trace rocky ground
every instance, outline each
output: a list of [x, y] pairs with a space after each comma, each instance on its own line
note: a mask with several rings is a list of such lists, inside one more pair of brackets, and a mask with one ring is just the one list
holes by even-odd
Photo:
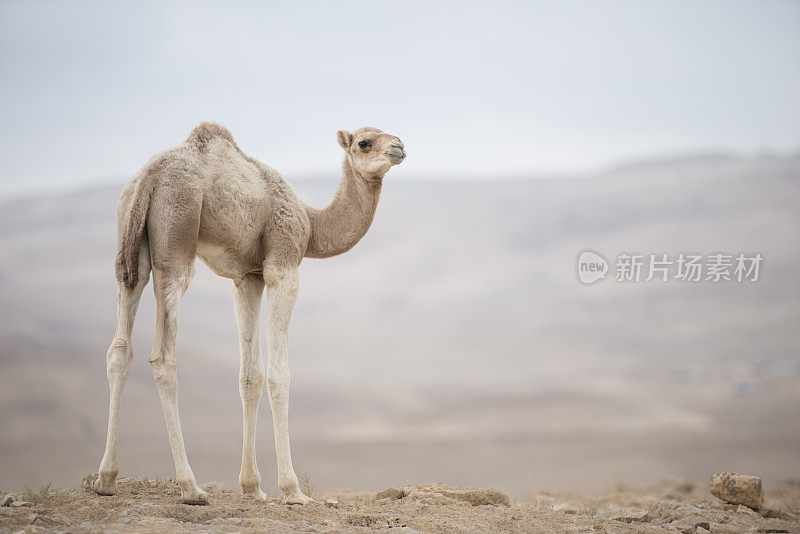
[[274, 494], [270, 502], [262, 503], [213, 483], [205, 485], [212, 501], [207, 507], [180, 504], [178, 487], [173, 480], [121, 477], [118, 495], [102, 498], [84, 489], [42, 490], [6, 495], [0, 508], [0, 532], [238, 532], [292, 533], [297, 532], [363, 532], [394, 528], [401, 532], [540, 532], [565, 533], [586, 532], [631, 533], [637, 532], [800, 533], [800, 482], [788, 482], [767, 490], [765, 505], [756, 511], [745, 506], [726, 503], [710, 494], [707, 489], [678, 481], [666, 481], [645, 489], [616, 488], [602, 496], [591, 497], [552, 493], [540, 493], [512, 500], [499, 491], [437, 484], [415, 484], [374, 493], [350, 490], [316, 493], [311, 486], [304, 488], [315, 495], [316, 502], [306, 506], [285, 506]]

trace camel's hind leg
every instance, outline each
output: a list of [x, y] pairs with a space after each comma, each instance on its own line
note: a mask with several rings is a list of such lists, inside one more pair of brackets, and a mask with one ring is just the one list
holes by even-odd
[[100, 464], [98, 477], [93, 484], [93, 489], [100, 495], [113, 495], [117, 491], [116, 480], [118, 473], [118, 433], [121, 398], [132, 358], [131, 336], [135, 317], [142, 292], [149, 280], [150, 272], [150, 256], [146, 235], [142, 240], [140, 247], [138, 284], [131, 290], [119, 279], [118, 284], [118, 305], [116, 333], [107, 353], [107, 376], [110, 394], [107, 439], [105, 452]]
[[147, 222], [155, 295], [157, 307], [154, 344], [149, 360], [160, 397], [182, 500], [185, 504], [204, 504], [208, 502], [206, 494], [199, 488], [188, 462], [179, 415], [177, 397], [177, 362], [175, 350], [180, 300], [193, 277], [202, 202], [202, 195], [199, 189], [190, 186], [192, 177], [180, 174], [174, 169], [169, 179], [162, 180], [155, 188], [151, 198]]
[[195, 477], [188, 461], [183, 438], [177, 400], [177, 362], [175, 350], [180, 299], [187, 288], [193, 274], [193, 265], [186, 271], [162, 270], [154, 266], [153, 275], [157, 306], [156, 330], [153, 350], [149, 359], [157, 386], [163, 409], [167, 430], [176, 470], [176, 478], [180, 488], [182, 501], [186, 504], [206, 504], [208, 500], [205, 492], [197, 485]]

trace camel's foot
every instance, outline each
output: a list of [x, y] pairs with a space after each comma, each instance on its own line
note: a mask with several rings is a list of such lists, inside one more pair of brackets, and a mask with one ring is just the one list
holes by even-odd
[[295, 490], [286, 494], [285, 495], [283, 502], [288, 505], [293, 505], [297, 504], [304, 505], [315, 501], [312, 499], [305, 495], [299, 490]]
[[201, 489], [195, 485], [194, 487], [187, 490], [181, 489], [181, 499], [184, 504], [193, 505], [205, 505], [209, 503], [208, 498], [206, 492]]
[[100, 495], [107, 496], [111, 496], [117, 493], [117, 484], [116, 482], [117, 474], [101, 474], [92, 474], [92, 480], [90, 480], [91, 487], [93, 491]]
[[260, 488], [256, 487], [255, 489], [251, 490], [250, 489], [246, 490], [243, 489], [243, 494], [254, 498], [257, 500], [264, 502], [268, 501], [268, 498], [265, 492], [263, 492]]

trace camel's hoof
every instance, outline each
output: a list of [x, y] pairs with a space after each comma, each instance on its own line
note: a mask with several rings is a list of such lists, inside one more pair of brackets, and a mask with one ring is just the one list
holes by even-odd
[[117, 489], [116, 476], [102, 475], [93, 475], [94, 480], [91, 481], [91, 488], [96, 493], [103, 496], [111, 496], [117, 494]]
[[209, 501], [206, 492], [198, 488], [191, 492], [187, 492], [182, 495], [182, 503], [189, 505], [207, 505]]
[[284, 504], [291, 505], [299, 504], [304, 505], [315, 501], [308, 497], [299, 491], [296, 491], [290, 494], [289, 494], [284, 497]]

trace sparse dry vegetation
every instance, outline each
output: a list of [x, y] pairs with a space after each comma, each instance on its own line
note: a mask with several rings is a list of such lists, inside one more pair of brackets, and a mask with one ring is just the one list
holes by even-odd
[[35, 490], [27, 484], [21, 496], [22, 500], [38, 505], [46, 502], [50, 496], [52, 483], [49, 483], [40, 487], [39, 490]]

